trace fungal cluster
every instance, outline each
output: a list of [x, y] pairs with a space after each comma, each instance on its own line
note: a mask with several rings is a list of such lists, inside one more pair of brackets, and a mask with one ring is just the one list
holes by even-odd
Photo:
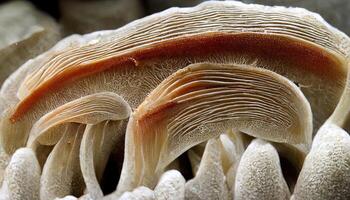
[[3, 82], [0, 92], [0, 200], [51, 200], [55, 199], [110, 200], [118, 199], [153, 200], [231, 199], [244, 200], [346, 200], [350, 199], [350, 120], [350, 84], [349, 80], [350, 48], [350, 38], [327, 23], [319, 15], [300, 8], [273, 7], [229, 1], [210, 1], [191, 8], [172, 8], [135, 21], [118, 29], [66, 37], [50, 49], [27, 61], [12, 73], [13, 69], [0, 69], [12, 74]]

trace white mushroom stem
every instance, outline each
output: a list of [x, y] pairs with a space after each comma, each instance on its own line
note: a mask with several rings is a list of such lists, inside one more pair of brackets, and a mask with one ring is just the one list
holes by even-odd
[[232, 166], [238, 164], [239, 161], [241, 156], [245, 149], [244, 147], [243, 140], [241, 136], [241, 133], [235, 132], [232, 130], [228, 130], [225, 134], [221, 134], [220, 137], [221, 144], [222, 148], [222, 164], [225, 175], [226, 174]]
[[[69, 195], [67, 196], [66, 196], [62, 198], [55, 198], [55, 200], [77, 200], [77, 198], [73, 196]], [[79, 199], [80, 199], [80, 198], [79, 197]]]
[[226, 182], [228, 186], [230, 195], [232, 195], [234, 190], [234, 185], [236, 174], [237, 168], [242, 155], [245, 149], [244, 144], [243, 134], [237, 131], [229, 130], [225, 133], [227, 134], [220, 135], [221, 145], [222, 143], [223, 149], [223, 167], [226, 178]]
[[135, 111], [131, 117], [127, 128], [124, 163], [118, 186], [117, 193], [128, 191], [140, 185], [144, 185], [153, 188], [166, 166], [182, 153], [197, 144], [219, 135], [232, 127], [255, 136], [278, 142], [302, 143], [309, 144], [311, 140], [312, 128], [312, 119], [310, 106], [300, 90], [294, 84], [283, 77], [270, 71], [246, 66], [233, 66], [209, 64], [196, 64], [180, 70], [162, 82]]
[[[94, 125], [88, 125], [86, 128], [81, 144], [79, 157], [82, 174], [85, 182], [88, 194], [87, 194], [90, 198], [95, 199], [100, 199], [103, 197], [103, 193], [101, 188], [100, 188], [98, 180], [96, 176], [94, 160], [93, 158], [94, 156], [94, 146], [93, 148], [94, 140], [94, 134], [97, 134], [104, 130], [100, 128], [95, 127], [99, 125], [92, 126]], [[96, 129], [98, 130], [93, 130]]]
[[329, 200], [346, 200], [350, 199], [350, 194], [349, 190], [350, 186], [350, 135], [338, 126], [331, 123], [325, 123], [319, 130], [314, 139], [311, 150], [305, 159], [304, 164], [297, 181], [292, 198], [294, 200], [316, 199]]
[[201, 159], [203, 155], [206, 143], [204, 143], [204, 147], [203, 148], [203, 143], [198, 145], [197, 145], [187, 151], [187, 155], [189, 159], [191, 166], [193, 176], [194, 174], [195, 176], [197, 172], [200, 165]]
[[93, 199], [100, 199], [103, 197], [103, 193], [100, 187], [99, 183], [101, 179], [109, 157], [111, 152], [116, 146], [119, 143], [123, 143], [120, 139], [124, 139], [125, 123], [122, 121], [108, 121], [93, 125], [87, 125], [82, 141], [80, 149], [80, 155], [79, 157], [82, 174], [86, 185], [88, 196]]
[[[347, 78], [346, 85], [345, 85], [343, 93], [338, 104], [334, 111], [328, 120], [329, 122], [339, 126], [339, 127], [343, 128], [348, 131], [350, 130], [350, 71], [349, 69], [347, 76]], [[348, 68], [350, 68], [350, 60], [348, 60]]]
[[211, 199], [218, 199], [225, 200], [229, 199], [229, 191], [226, 182], [225, 174], [224, 173], [222, 163], [223, 150], [219, 139], [210, 139], [207, 143], [198, 171], [195, 177], [191, 180], [186, 183], [185, 188], [185, 199], [196, 199], [200, 200]]
[[41, 200], [51, 200], [57, 197], [62, 197], [73, 194], [76, 195], [82, 195], [84, 187], [84, 182], [83, 180], [79, 163], [79, 150], [82, 137], [85, 129], [85, 125], [72, 124], [68, 126], [63, 136], [58, 143], [57, 143], [47, 159], [47, 160], [44, 166], [41, 178], [40, 197]]
[[234, 200], [258, 200], [262, 199], [277, 200], [288, 200], [290, 196], [290, 192], [281, 170], [279, 157], [277, 152], [274, 147], [270, 144], [264, 141], [259, 139], [254, 139], [243, 154], [237, 170], [234, 195]]
[[119, 200], [156, 200], [155, 197], [154, 192], [148, 188], [142, 186], [137, 188], [131, 192], [126, 192], [121, 196]]
[[27, 148], [21, 148], [16, 151], [12, 157], [10, 162], [6, 169], [4, 176], [4, 181], [1, 188], [0, 193], [0, 200], [39, 200], [40, 181], [40, 177], [41, 169], [37, 160], [35, 154], [31, 149]]

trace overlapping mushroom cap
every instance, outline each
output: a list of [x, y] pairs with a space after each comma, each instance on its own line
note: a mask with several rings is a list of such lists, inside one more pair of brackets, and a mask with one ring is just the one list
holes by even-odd
[[[349, 177], [335, 178], [330, 174], [344, 175], [349, 172], [349, 156], [346, 152], [347, 134], [342, 128], [346, 128], [350, 106], [347, 77], [350, 52], [350, 38], [324, 22], [320, 16], [302, 9], [248, 5], [236, 2], [208, 2], [192, 8], [174, 8], [136, 21], [114, 31], [103, 31], [80, 36], [71, 36], [63, 40], [50, 50], [25, 64], [7, 80], [0, 93], [6, 104], [1, 104], [0, 134], [1, 144], [0, 155], [2, 168], [6, 167], [1, 193], [5, 199], [20, 199], [26, 196], [36, 199], [74, 198], [69, 195], [84, 199], [204, 199], [208, 197], [222, 199], [287, 199], [291, 196], [296, 199], [318, 198], [335, 184], [339, 198], [346, 199]], [[103, 182], [112, 161], [115, 167], [123, 165], [121, 171], [112, 173], [119, 182], [114, 192], [107, 196]], [[321, 187], [309, 193], [305, 192], [313, 180], [325, 178]], [[178, 160], [187, 150], [190, 157], [186, 167]], [[317, 171], [312, 168], [314, 161], [327, 160]], [[331, 142], [326, 139], [334, 129], [335, 138]], [[25, 164], [36, 173], [30, 174], [23, 168]], [[31, 189], [21, 190], [21, 186], [31, 184]], [[202, 145], [197, 152], [194, 145]], [[189, 172], [193, 177], [182, 177]], [[318, 133], [313, 141], [313, 133]]]

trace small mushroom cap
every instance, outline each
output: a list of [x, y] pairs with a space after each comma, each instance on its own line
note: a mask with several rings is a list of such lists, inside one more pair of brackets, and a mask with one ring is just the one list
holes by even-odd
[[[1, 132], [1, 140], [4, 150], [8, 153], [27, 143], [27, 146], [34, 147], [38, 143], [46, 145], [53, 145], [58, 141], [65, 129], [65, 124], [70, 123], [96, 124], [106, 120], [120, 120], [128, 118], [131, 113], [131, 109], [130, 107], [123, 98], [116, 94], [111, 92], [101, 92], [82, 97], [67, 103], [47, 113], [35, 122], [30, 132], [24, 131], [17, 134], [13, 135], [11, 130], [18, 129], [28, 129], [26, 122], [20, 123], [14, 125], [6, 119], [0, 122], [4, 132]], [[5, 111], [10, 113], [10, 110]], [[20, 133], [25, 135], [18, 134]]]
[[[127, 104], [123, 98], [116, 94], [111, 92], [102, 92], [86, 96], [80, 98], [70, 102], [53, 110], [42, 117], [34, 124], [29, 136], [28, 145], [30, 146], [35, 140], [39, 140], [43, 144], [50, 145], [54, 137], [50, 131], [54, 133], [60, 131], [54, 131], [50, 130], [60, 125], [66, 123], [96, 124], [106, 120], [121, 120], [125, 119], [129, 117], [131, 113], [131, 107]], [[57, 135], [61, 136], [60, 134]]]
[[215, 137], [229, 129], [233, 128], [241, 130], [254, 136], [278, 142], [303, 143], [310, 144], [312, 132], [312, 118], [310, 106], [300, 90], [294, 84], [278, 74], [267, 70], [246, 66], [224, 65], [202, 63], [189, 66], [175, 73], [166, 79], [153, 90], [145, 100], [135, 111], [129, 121], [126, 136], [125, 157], [122, 175], [118, 185], [119, 191], [127, 191], [136, 186], [141, 185], [152, 187], [166, 166], [182, 153], [193, 146], [209, 139]]

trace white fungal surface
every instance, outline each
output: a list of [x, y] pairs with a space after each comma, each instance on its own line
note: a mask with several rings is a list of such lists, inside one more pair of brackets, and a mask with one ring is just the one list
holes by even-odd
[[261, 199], [280, 200], [286, 200], [290, 198], [290, 192], [287, 185], [285, 180], [284, 180], [280, 165], [279, 157], [277, 152], [272, 145], [260, 139], [256, 139], [248, 146], [246, 150], [243, 154], [237, 170], [237, 171], [234, 195], [234, 199], [242, 200], [246, 199], [257, 200]]
[[350, 199], [349, 187], [350, 187], [350, 135], [338, 126], [327, 123], [322, 126], [316, 135], [310, 152], [307, 156], [297, 182], [292, 199], [295, 200], [302, 200], [320, 199], [329, 200], [333, 199], [342, 200]]

